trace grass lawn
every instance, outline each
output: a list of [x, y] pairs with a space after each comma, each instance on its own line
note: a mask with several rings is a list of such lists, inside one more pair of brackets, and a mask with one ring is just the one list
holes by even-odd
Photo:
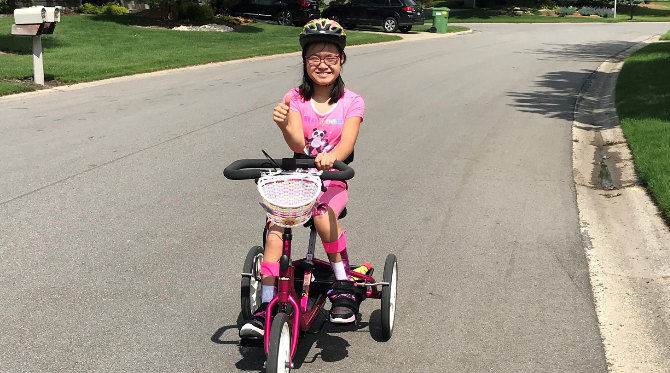
[[636, 170], [641, 180], [653, 195], [666, 219], [670, 219], [670, 43], [655, 43], [636, 52], [626, 60], [617, 82], [616, 91], [616, 106], [621, 122], [622, 128], [633, 153]]
[[670, 40], [670, 29], [667, 33], [661, 36], [660, 40]]
[[[428, 32], [431, 27], [432, 27], [432, 23], [428, 24], [422, 25], [416, 25], [412, 27], [411, 31]], [[469, 28], [460, 26], [447, 26], [447, 33], [451, 33], [465, 31], [471, 30]], [[360, 25], [355, 28], [362, 30], [379, 31], [383, 31], [382, 26], [374, 26]]]
[[[74, 83], [212, 62], [299, 51], [298, 37], [302, 28], [256, 23], [242, 27], [233, 32], [193, 32], [143, 28], [131, 26], [141, 21], [136, 16], [63, 16], [54, 33], [43, 37], [45, 80], [56, 80], [68, 83]], [[11, 78], [25, 79], [33, 76], [30, 37], [11, 35], [12, 17], [0, 18], [0, 51], [30, 53], [21, 55], [0, 55], [0, 95], [15, 93], [21, 89], [31, 88], [2, 81]], [[347, 32], [348, 45], [353, 45], [401, 39], [396, 35], [384, 35], [356, 32]]]
[[[498, 15], [497, 11], [482, 9], [472, 9], [449, 12], [449, 22], [454, 23], [564, 23], [593, 22], [628, 22], [629, 18], [630, 7], [619, 4], [617, 7], [617, 15], [616, 19], [608, 18], [568, 17], [554, 17], [530, 15], [513, 16], [505, 15]], [[655, 2], [655, 4], [663, 5], [669, 7], [666, 9], [653, 9], [641, 7], [635, 7], [633, 21], [638, 22], [670, 22], [670, 3]], [[427, 18], [425, 22], [432, 22], [432, 18]]]

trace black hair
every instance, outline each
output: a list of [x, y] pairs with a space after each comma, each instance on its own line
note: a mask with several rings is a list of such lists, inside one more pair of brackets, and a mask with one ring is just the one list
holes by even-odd
[[[326, 44], [330, 44], [336, 47], [340, 56], [342, 66], [346, 61], [346, 55], [343, 49], [335, 43], [319, 41], [306, 44], [302, 51], [303, 67], [303, 77], [301, 85], [299, 87], [299, 93], [305, 101], [311, 100], [314, 90], [313, 84], [314, 84], [307, 71], [307, 58], [306, 54], [308, 49], [313, 45], [317, 43], [323, 44], [324, 48]], [[340, 74], [333, 83], [333, 88], [330, 95], [330, 103], [333, 104], [335, 103], [344, 96], [344, 91], [345, 85]]]

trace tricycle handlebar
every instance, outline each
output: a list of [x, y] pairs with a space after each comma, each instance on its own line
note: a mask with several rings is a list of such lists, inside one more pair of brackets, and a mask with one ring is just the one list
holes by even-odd
[[[257, 179], [261, 177], [261, 169], [271, 169], [277, 167], [274, 163], [267, 159], [242, 159], [234, 162], [224, 169], [224, 176], [229, 179], [234, 180]], [[339, 171], [324, 171], [321, 176], [321, 180], [331, 180], [344, 181], [353, 178], [355, 173], [353, 169], [341, 161], [335, 161], [333, 167]], [[287, 171], [291, 170], [316, 168], [314, 159], [306, 159], [284, 158], [276, 161], [280, 169]]]

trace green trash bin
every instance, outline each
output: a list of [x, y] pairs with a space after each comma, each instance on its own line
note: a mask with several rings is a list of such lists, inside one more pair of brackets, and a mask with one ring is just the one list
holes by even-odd
[[451, 9], [444, 7], [438, 7], [432, 8], [433, 22], [433, 26], [429, 31], [444, 34], [447, 32], [448, 14]]

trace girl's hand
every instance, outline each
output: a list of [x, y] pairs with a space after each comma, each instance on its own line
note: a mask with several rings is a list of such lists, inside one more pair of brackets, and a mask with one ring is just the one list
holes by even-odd
[[290, 98], [287, 94], [284, 99], [284, 103], [279, 103], [274, 109], [273, 118], [276, 123], [281, 129], [285, 129], [288, 124], [288, 120], [290, 105]]
[[316, 168], [321, 171], [328, 171], [332, 169], [335, 161], [337, 160], [335, 154], [331, 153], [319, 153], [316, 157], [315, 162]]

